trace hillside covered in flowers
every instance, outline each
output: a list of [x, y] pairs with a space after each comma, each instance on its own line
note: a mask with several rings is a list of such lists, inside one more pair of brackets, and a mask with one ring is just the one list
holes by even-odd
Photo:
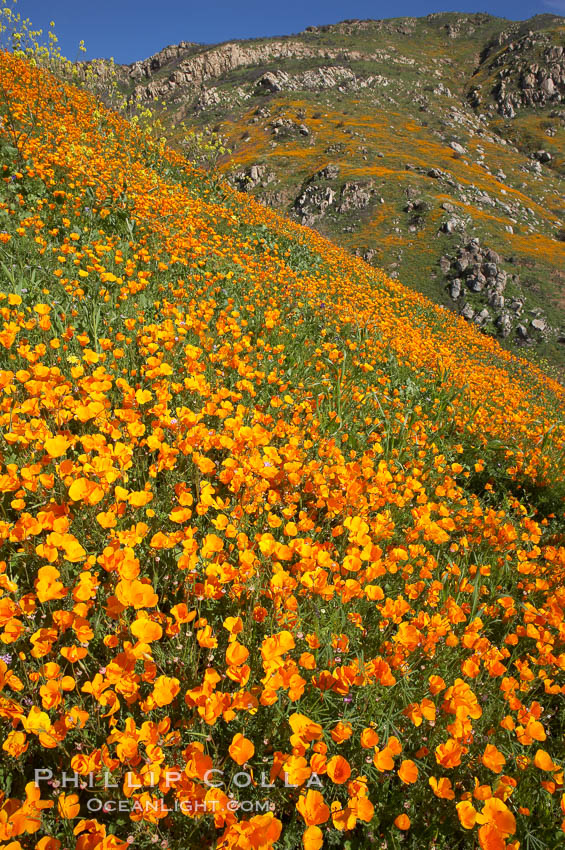
[[124, 848], [362, 848], [554, 850], [565, 842], [565, 700], [564, 389], [463, 322], [321, 238], [188, 166], [183, 159], [77, 90], [11, 54], [0, 54], [0, 641], [0, 850], [120, 850]]

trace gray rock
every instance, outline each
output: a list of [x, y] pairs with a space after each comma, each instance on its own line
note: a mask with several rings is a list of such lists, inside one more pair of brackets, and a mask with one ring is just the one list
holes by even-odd
[[524, 306], [524, 302], [519, 299], [513, 298], [509, 305], [510, 309], [517, 315], [520, 315], [522, 311]]
[[518, 338], [524, 340], [528, 339], [528, 335], [527, 328], [523, 325], [521, 324], [516, 326], [516, 334]]
[[282, 91], [282, 88], [275, 74], [271, 72], [267, 72], [256, 82], [256, 89], [266, 91], [273, 93]]
[[502, 337], [506, 337], [510, 334], [512, 327], [512, 323], [509, 314], [506, 312], [504, 312], [498, 316], [495, 322], [496, 326], [500, 333]]
[[468, 321], [470, 321], [474, 318], [475, 312], [471, 305], [466, 302], [461, 310], [461, 316]]
[[477, 274], [476, 276], [472, 276], [466, 279], [467, 284], [470, 290], [474, 292], [481, 292], [487, 282], [483, 274]]
[[447, 256], [443, 255], [440, 259], [439, 263], [441, 271], [446, 275], [449, 271], [451, 266], [451, 262]]
[[462, 223], [460, 219], [456, 217], [452, 217], [447, 221], [442, 223], [441, 227], [441, 231], [448, 234], [452, 234], [461, 227]]
[[546, 96], [551, 97], [555, 94], [556, 90], [555, 84], [552, 79], [549, 77], [542, 82], [541, 90]]
[[536, 159], [540, 163], [546, 163], [552, 161], [552, 155], [548, 151], [544, 150], [538, 150], [535, 154]]
[[462, 286], [460, 278], [455, 278], [450, 285], [450, 296], [453, 300], [457, 300], [461, 294]]
[[454, 141], [450, 143], [450, 148], [456, 153], [460, 155], [464, 155], [466, 154], [466, 150], [465, 149], [462, 145], [457, 142]]
[[497, 252], [490, 248], [486, 250], [485, 259], [489, 262], [495, 263], [496, 264], [500, 263], [501, 259]]
[[544, 318], [537, 318], [530, 321], [530, 325], [537, 331], [542, 332], [547, 329], [547, 324]]

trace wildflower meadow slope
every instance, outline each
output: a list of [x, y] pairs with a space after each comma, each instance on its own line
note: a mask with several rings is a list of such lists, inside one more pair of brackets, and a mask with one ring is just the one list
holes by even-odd
[[216, 848], [461, 848], [554, 850], [564, 844], [565, 685], [564, 390], [469, 326], [312, 233], [207, 177], [92, 99], [12, 54], [0, 55], [0, 275], [0, 639], [3, 645], [0, 663], [0, 850], [116, 850], [127, 847]]

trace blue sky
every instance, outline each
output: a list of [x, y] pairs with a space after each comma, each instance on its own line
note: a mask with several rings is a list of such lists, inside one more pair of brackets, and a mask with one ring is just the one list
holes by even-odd
[[16, 7], [23, 17], [29, 17], [34, 25], [47, 29], [50, 19], [54, 20], [62, 51], [70, 59], [76, 58], [78, 42], [84, 38], [88, 58], [113, 56], [116, 61], [127, 63], [147, 57], [167, 45], [184, 40], [211, 43], [237, 38], [292, 34], [312, 25], [336, 22], [348, 18], [378, 18], [425, 15], [431, 12], [446, 11], [484, 12], [513, 19], [523, 19], [542, 12], [553, 12], [565, 15], [565, 0], [466, 0], [459, 6], [452, 0], [402, 0], [393, 5], [365, 0], [285, 0], [273, 3], [265, 0], [144, 0], [17, 0]]

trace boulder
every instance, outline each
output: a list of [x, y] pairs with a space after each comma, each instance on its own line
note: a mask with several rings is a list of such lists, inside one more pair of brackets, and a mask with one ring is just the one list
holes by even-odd
[[489, 321], [491, 317], [489, 312], [487, 308], [484, 308], [475, 316], [474, 321], [475, 323], [481, 326], [485, 325]]
[[481, 292], [486, 284], [486, 278], [481, 273], [467, 278], [467, 284], [470, 290], [474, 292]]
[[282, 91], [282, 88], [276, 75], [271, 72], [264, 73], [256, 83], [256, 90], [274, 93]]
[[447, 256], [443, 255], [440, 259], [439, 264], [441, 270], [443, 274], [447, 274], [449, 271], [451, 266], [451, 262]]
[[498, 330], [502, 337], [506, 337], [510, 334], [512, 327], [512, 323], [509, 315], [507, 312], [503, 312], [496, 318], [495, 324]]
[[496, 264], [500, 263], [501, 259], [497, 252], [492, 249], [488, 248], [485, 253], [485, 259], [489, 262], [491, 262]]
[[451, 234], [457, 231], [461, 227], [462, 223], [461, 219], [456, 217], [452, 217], [441, 225], [441, 232]]
[[535, 154], [536, 160], [540, 163], [549, 163], [552, 159], [552, 154], [545, 150], [538, 150]]
[[513, 298], [510, 303], [509, 307], [516, 315], [520, 315], [524, 307], [524, 303], [521, 299]]

